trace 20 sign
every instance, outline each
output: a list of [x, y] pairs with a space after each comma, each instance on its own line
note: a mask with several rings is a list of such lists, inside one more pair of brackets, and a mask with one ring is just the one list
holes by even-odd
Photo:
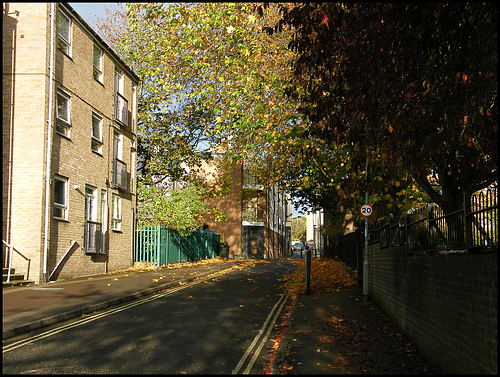
[[362, 216], [367, 217], [371, 216], [373, 212], [373, 208], [372, 206], [368, 204], [365, 204], [360, 207], [360, 212]]

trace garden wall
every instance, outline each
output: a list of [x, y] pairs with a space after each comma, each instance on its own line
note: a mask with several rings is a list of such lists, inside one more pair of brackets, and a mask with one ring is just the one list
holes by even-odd
[[372, 244], [369, 249], [370, 259], [370, 295], [377, 304], [419, 351], [433, 363], [440, 367], [444, 373], [497, 373], [497, 253], [475, 255], [465, 254], [408, 256], [406, 247], [397, 247], [380, 249], [379, 244]]

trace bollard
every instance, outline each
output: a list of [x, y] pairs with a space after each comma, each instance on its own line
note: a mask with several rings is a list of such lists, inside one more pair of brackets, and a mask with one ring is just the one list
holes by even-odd
[[306, 250], [306, 257], [305, 262], [306, 274], [305, 272], [306, 278], [306, 294], [308, 294], [310, 289], [310, 284], [311, 264], [311, 250]]

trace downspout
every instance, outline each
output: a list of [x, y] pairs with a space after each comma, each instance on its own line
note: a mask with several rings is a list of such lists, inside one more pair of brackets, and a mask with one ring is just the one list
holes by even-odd
[[51, 30], [50, 35], [50, 44], [49, 49], [50, 53], [49, 64], [49, 93], [48, 108], [47, 131], [46, 163], [45, 192], [45, 211], [44, 234], [43, 259], [43, 276], [44, 284], [48, 282], [47, 270], [48, 258], [48, 244], [49, 222], [50, 194], [51, 154], [51, 148], [52, 136], [51, 132], [52, 128], [53, 86], [53, 81], [54, 39], [55, 17], [55, 6], [52, 2], [49, 17], [50, 15], [50, 26]]

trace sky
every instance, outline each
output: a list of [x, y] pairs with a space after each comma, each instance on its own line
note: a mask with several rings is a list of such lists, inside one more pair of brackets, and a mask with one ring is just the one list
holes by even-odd
[[96, 16], [102, 17], [106, 15], [104, 8], [109, 7], [117, 6], [118, 3], [74, 3], [70, 2], [69, 4], [92, 28], [93, 24], [91, 19]]
[[[70, 1], [69, 5], [92, 27], [94, 26], [92, 20], [95, 16], [102, 17], [106, 15], [104, 8], [109, 7], [117, 6], [118, 3], [71, 3]], [[305, 213], [300, 212], [293, 207], [293, 216], [301, 216]], [[93, 30], [97, 32], [97, 30]]]

